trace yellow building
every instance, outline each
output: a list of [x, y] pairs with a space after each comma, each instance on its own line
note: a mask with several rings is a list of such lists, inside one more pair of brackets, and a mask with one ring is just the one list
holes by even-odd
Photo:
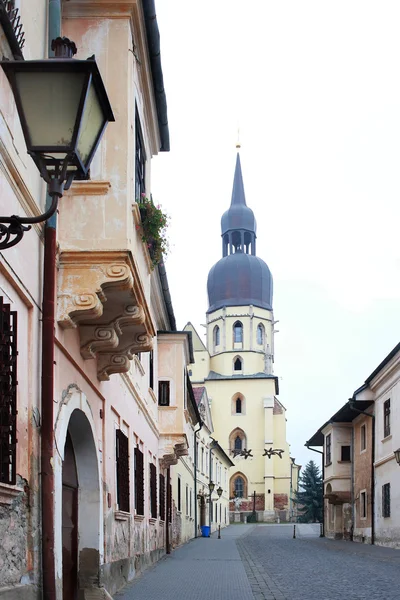
[[221, 218], [223, 257], [211, 269], [208, 278], [207, 340], [204, 344], [190, 322], [185, 328], [193, 333], [195, 361], [191, 368], [193, 386], [206, 386], [214, 427], [214, 437], [234, 461], [235, 466], [230, 469], [230, 520], [242, 520], [255, 509], [259, 520], [288, 520], [290, 516], [292, 490], [297, 489], [298, 467], [290, 457], [289, 445], [286, 440], [286, 410], [276, 397], [279, 392], [278, 377], [273, 373], [274, 351], [274, 320], [272, 304], [273, 285], [270, 270], [264, 261], [256, 255], [256, 221], [252, 210], [246, 205], [240, 158], [238, 153], [234, 179], [231, 205]]

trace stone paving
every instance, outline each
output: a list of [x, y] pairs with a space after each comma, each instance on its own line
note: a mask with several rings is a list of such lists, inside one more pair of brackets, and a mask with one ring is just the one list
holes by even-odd
[[381, 547], [319, 538], [319, 527], [312, 525], [296, 525], [296, 539], [293, 539], [293, 525], [260, 525], [233, 525], [221, 531], [222, 539], [218, 540], [215, 534], [209, 539], [200, 538], [192, 541], [178, 549], [158, 563], [115, 596], [115, 600], [209, 600], [390, 600], [400, 600], [400, 551]]

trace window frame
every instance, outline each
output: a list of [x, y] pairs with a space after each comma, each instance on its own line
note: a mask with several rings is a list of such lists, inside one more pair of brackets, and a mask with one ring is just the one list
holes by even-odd
[[[343, 444], [342, 446], [341, 444], [341, 457], [340, 462], [351, 462], [351, 445], [347, 444]], [[344, 458], [343, 457], [343, 449], [348, 447], [349, 457], [348, 459]]]
[[116, 450], [116, 497], [118, 509], [120, 511], [130, 513], [130, 494], [129, 459], [129, 437], [120, 429], [116, 429], [116, 444], [115, 448]]
[[[233, 362], [233, 371], [236, 372], [243, 371], [243, 360], [240, 356], [236, 356]], [[241, 365], [240, 366], [240, 368], [237, 368], [237, 364]]]
[[[233, 326], [233, 343], [236, 344], [243, 344], [243, 325], [241, 321], [236, 321]], [[236, 336], [238, 331], [240, 331], [240, 336]], [[241, 337], [238, 340], [237, 337]]]
[[166, 509], [165, 502], [165, 477], [161, 472], [159, 475], [159, 514], [160, 520], [165, 521], [165, 507]]
[[144, 454], [137, 445], [134, 451], [134, 470], [135, 492], [135, 510], [137, 515], [144, 515], [145, 508], [144, 487]]
[[182, 486], [181, 477], [182, 476], [178, 475], [177, 482], [177, 508], [178, 512], [182, 512]]
[[330, 433], [326, 435], [325, 440], [325, 466], [328, 466], [332, 464], [332, 434]]
[[136, 201], [139, 201], [142, 195], [146, 193], [146, 154], [144, 141], [140, 119], [137, 107], [135, 105], [135, 197]]
[[[264, 344], [265, 336], [265, 328], [263, 324], [261, 323], [260, 322], [257, 326], [256, 335], [256, 342], [258, 345], [262, 345]], [[260, 338], [261, 336], [261, 341], [259, 341], [259, 332], [261, 332]]]
[[[243, 498], [244, 496], [245, 486], [245, 482], [242, 476], [241, 475], [237, 475], [234, 480], [234, 484], [233, 486], [234, 490], [236, 493], [236, 497]], [[242, 492], [240, 496], [238, 493], [238, 486], [236, 485], [238, 480], [241, 480], [242, 484]]]
[[[235, 401], [235, 414], [243, 414], [242, 411], [242, 405], [243, 403], [241, 398], [239, 397], [237, 397]], [[238, 409], [239, 406], [239, 411]]]
[[365, 490], [361, 490], [360, 493], [360, 500], [359, 498], [360, 504], [360, 519], [365, 520], [367, 519], [368, 508], [367, 505], [367, 491]]
[[391, 489], [390, 482], [387, 483], [382, 485], [382, 517], [385, 518], [390, 518], [391, 514]]
[[383, 404], [383, 426], [384, 438], [390, 436], [391, 428], [391, 411], [390, 398], [388, 398]]
[[220, 344], [220, 329], [218, 325], [217, 324], [214, 328], [213, 333], [213, 338], [214, 348], [217, 348]]
[[360, 427], [360, 453], [362, 453], [366, 451], [367, 447], [367, 438], [366, 423], [362, 423]]
[[170, 406], [171, 390], [170, 381], [168, 380], [159, 380], [158, 383], [158, 404], [161, 408], [162, 407]]

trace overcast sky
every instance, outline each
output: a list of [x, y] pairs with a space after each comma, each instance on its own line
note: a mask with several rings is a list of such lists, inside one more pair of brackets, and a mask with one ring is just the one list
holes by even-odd
[[257, 254], [267, 262], [274, 277], [274, 315], [278, 321], [276, 338], [275, 372], [280, 378], [280, 399], [287, 409], [288, 438], [293, 456], [302, 464], [319, 456], [304, 449], [304, 443], [357, 389], [400, 339], [400, 34], [400, 2], [392, 1], [206, 0], [157, 0], [157, 6], [172, 151], [153, 160], [153, 196], [171, 216], [170, 237], [172, 249], [166, 265], [178, 328], [191, 320], [201, 333], [208, 305], [206, 287], [208, 271], [221, 256], [220, 217], [230, 204], [235, 161], [237, 130], [240, 126], [241, 158], [247, 204], [254, 210], [258, 225]]

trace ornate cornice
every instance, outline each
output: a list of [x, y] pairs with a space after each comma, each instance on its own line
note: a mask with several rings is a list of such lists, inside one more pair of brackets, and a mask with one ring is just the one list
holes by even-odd
[[71, 186], [69, 190], [65, 191], [65, 196], [73, 196], [80, 195], [78, 196], [101, 195], [107, 195], [112, 184], [108, 181], [103, 181], [89, 180], [87, 181], [74, 181]]

